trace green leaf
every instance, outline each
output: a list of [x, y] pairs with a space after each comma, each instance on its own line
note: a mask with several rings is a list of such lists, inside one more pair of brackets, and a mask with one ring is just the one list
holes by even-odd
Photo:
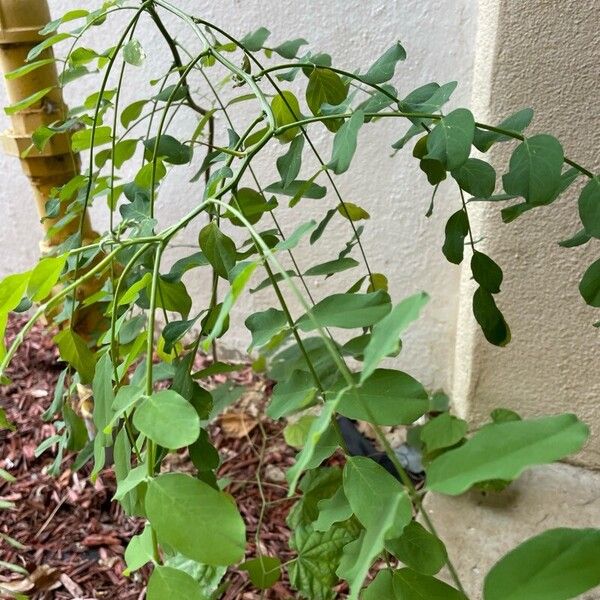
[[581, 192], [579, 198], [578, 204], [580, 219], [584, 226], [586, 233], [595, 238], [600, 238], [600, 177], [596, 176], [588, 182]]
[[412, 504], [404, 490], [397, 480], [371, 459], [364, 457], [350, 457], [344, 469], [344, 492], [355, 515], [366, 529], [361, 538], [344, 548], [344, 556], [336, 574], [348, 580], [351, 591], [349, 598], [356, 599], [374, 559], [383, 551], [386, 537], [397, 537], [412, 518]]
[[314, 266], [305, 271], [304, 276], [323, 276], [321, 275], [329, 276], [355, 267], [359, 265], [358, 261], [349, 257], [345, 257], [325, 262]]
[[297, 325], [302, 331], [311, 331], [319, 327], [337, 327], [350, 329], [373, 325], [389, 313], [391, 308], [389, 295], [384, 290], [371, 293], [363, 294], [334, 294], [323, 299], [298, 320]]
[[579, 290], [582, 296], [588, 305], [596, 307], [600, 307], [600, 258], [587, 268], [581, 280], [579, 286]]
[[356, 149], [358, 132], [364, 121], [364, 113], [357, 109], [352, 115], [340, 128], [335, 134], [333, 143], [332, 156], [328, 166], [335, 174], [340, 174], [348, 170]]
[[397, 62], [406, 60], [406, 51], [398, 41], [382, 55], [369, 69], [366, 74], [360, 76], [361, 80], [369, 84], [380, 84], [389, 81], [394, 75]]
[[[317, 67], [311, 71], [308, 84], [306, 90], [306, 101], [313, 115], [318, 115], [323, 114], [321, 108], [325, 104], [334, 106], [343, 103], [347, 96], [348, 88], [341, 79], [338, 74], [328, 69]], [[336, 131], [341, 124], [341, 120], [337, 119], [322, 122], [331, 131]]]
[[343, 474], [343, 487], [345, 495], [355, 516], [367, 530], [371, 528], [379, 528], [385, 511], [384, 507], [392, 500], [400, 500], [392, 514], [393, 520], [385, 532], [385, 538], [393, 539], [401, 534], [405, 527], [412, 519], [412, 504], [402, 485], [389, 473], [382, 467], [370, 458], [359, 456], [348, 457]]
[[0, 430], [9, 429], [7, 430], [13, 431], [16, 429], [14, 425], [8, 419], [6, 415], [6, 413], [4, 409], [0, 407]]
[[420, 434], [421, 441], [425, 444], [428, 453], [444, 448], [450, 447], [458, 443], [465, 435], [468, 429], [468, 425], [466, 421], [455, 417], [446, 412], [431, 420], [422, 427]]
[[116, 491], [113, 497], [113, 500], [122, 501], [128, 493], [135, 489], [138, 486], [149, 478], [147, 465], [141, 464], [129, 471], [125, 478], [119, 481], [117, 487]]
[[184, 320], [172, 321], [166, 324], [161, 334], [164, 340], [164, 353], [170, 354], [176, 342], [180, 340], [185, 335], [186, 335], [196, 322], [198, 317], [188, 320]]
[[39, 68], [55, 62], [55, 58], [48, 58], [44, 59], [41, 59], [33, 62], [29, 62], [11, 71], [4, 74], [5, 79], [10, 80], [14, 80], [26, 75], [35, 70]]
[[[308, 180], [297, 180], [290, 182], [287, 186], [283, 187], [282, 182], [277, 182], [270, 185], [265, 188], [265, 192], [289, 196], [294, 198], [297, 196], [312, 199], [320, 199], [325, 197], [327, 190], [325, 187], [314, 183], [316, 176]], [[316, 175], [320, 174], [319, 170]]]
[[270, 35], [270, 31], [264, 27], [260, 27], [255, 31], [251, 33], [245, 35], [240, 41], [242, 46], [247, 50], [251, 52], [258, 52], [264, 45], [267, 39]]
[[590, 241], [591, 237], [584, 228], [580, 230], [570, 238], [562, 241], [558, 242], [559, 246], [567, 248], [577, 247], [578, 246], [583, 245]]
[[200, 562], [215, 566], [234, 564], [243, 558], [245, 547], [245, 528], [243, 520], [229, 496], [190, 476], [178, 473], [160, 474], [149, 483], [145, 501], [147, 516], [160, 541], [172, 547], [186, 556]]
[[236, 249], [235, 244], [231, 238], [222, 233], [217, 224], [212, 221], [200, 231], [199, 238], [199, 245], [204, 255], [220, 277], [227, 279], [229, 272], [236, 263]]
[[484, 600], [566, 600], [577, 597], [600, 584], [600, 529], [576, 529], [558, 528], [546, 531], [525, 541], [498, 561], [486, 576], [484, 584]]
[[197, 562], [178, 553], [173, 555], [165, 557], [164, 562], [165, 566], [173, 567], [185, 572], [196, 580], [199, 585], [203, 595], [202, 600], [215, 600], [216, 596], [216, 592], [223, 577], [227, 571], [226, 567], [215, 567]]
[[460, 108], [453, 111], [441, 119], [427, 137], [427, 154], [425, 158], [439, 162], [449, 171], [454, 171], [462, 166], [469, 157], [475, 127], [473, 115], [468, 109]]
[[379, 572], [372, 584], [366, 590], [363, 600], [379, 600], [384, 598], [388, 600], [467, 600], [466, 596], [454, 588], [430, 576], [418, 573], [408, 568], [403, 568], [395, 571], [388, 569]]
[[343, 394], [337, 410], [347, 418], [365, 420], [380, 425], [387, 425], [410, 424], [427, 412], [429, 406], [427, 393], [421, 384], [415, 379], [404, 372], [387, 369], [376, 369], [358, 388], [348, 390]]
[[94, 138], [92, 139], [93, 128], [89, 128], [76, 131], [72, 136], [71, 140], [71, 144], [73, 152], [80, 152], [88, 150], [92, 147], [92, 141], [95, 148], [112, 142], [112, 130], [110, 126], [98, 126], [95, 130]]
[[148, 102], [148, 100], [139, 100], [129, 105], [122, 111], [120, 119], [121, 119], [121, 123], [126, 129], [134, 121], [139, 118], [144, 107]]
[[312, 415], [305, 415], [296, 421], [290, 422], [283, 428], [283, 436], [286, 443], [293, 448], [300, 449], [304, 446], [311, 426], [316, 417]]
[[147, 600], [164, 600], [168, 598], [177, 598], [189, 600], [204, 600], [199, 585], [193, 577], [181, 570], [165, 566], [156, 565], [148, 581], [147, 593], [146, 594]]
[[[230, 205], [238, 210], [251, 225], [256, 224], [261, 218], [263, 214], [275, 208], [278, 205], [273, 197], [271, 201], [267, 201], [264, 195], [250, 188], [239, 188], [233, 195]], [[235, 226], [246, 226], [240, 220], [230, 213], [225, 214]]]
[[48, 87], [38, 91], [23, 99], [13, 104], [9, 105], [4, 108], [5, 114], [11, 116], [19, 112], [28, 108], [37, 103], [45, 97], [54, 87]]
[[316, 398], [317, 391], [314, 380], [310, 374], [304, 371], [295, 370], [292, 374], [290, 378], [284, 381], [279, 381], [274, 387], [270, 403], [267, 409], [267, 415], [273, 419], [278, 419], [298, 411], [307, 408], [313, 404]]
[[[299, 479], [304, 470], [310, 467], [314, 461], [318, 464], [312, 466], [317, 466], [326, 457], [319, 455], [318, 450], [319, 442], [327, 437], [327, 433], [330, 429], [331, 421], [334, 415], [342, 393], [338, 393], [334, 398], [325, 402], [318, 417], [313, 420], [309, 429], [305, 446], [297, 456], [295, 464], [289, 469], [286, 475], [289, 483], [289, 496], [294, 494]], [[331, 455], [335, 448], [334, 444], [328, 445], [330, 451], [327, 456]], [[316, 454], [318, 459], [314, 460]]]
[[167, 86], [154, 97], [153, 99], [160, 102], [166, 102], [170, 101], [174, 102], [185, 99], [187, 95], [188, 91], [187, 86], [178, 83]]
[[139, 41], [135, 39], [130, 39], [123, 47], [123, 58], [125, 62], [130, 64], [134, 66], [141, 66], [146, 58], [146, 55]]
[[461, 209], [455, 212], [448, 220], [446, 224], [446, 236], [442, 250], [448, 262], [458, 265], [462, 262], [465, 249], [465, 239], [469, 233], [469, 218], [464, 210]]
[[246, 319], [245, 324], [252, 336], [252, 340], [251, 347], [261, 347], [270, 341], [272, 337], [287, 327], [287, 319], [284, 312], [273, 308], [267, 310], [255, 313], [251, 315]]
[[489, 257], [485, 254], [474, 250], [471, 261], [471, 268], [474, 279], [481, 287], [492, 294], [499, 293], [503, 277], [502, 269]]
[[359, 206], [353, 203], [349, 202], [345, 202], [339, 204], [336, 209], [339, 214], [345, 218], [349, 220], [354, 222], [362, 220], [366, 220], [370, 218], [370, 214], [366, 210]]
[[89, 15], [90, 15], [89, 11], [81, 9], [74, 9], [76, 10], [69, 11], [64, 14], [59, 18], [51, 21], [44, 26], [38, 33], [43, 36], [54, 32], [64, 23], [74, 20], [87, 17]]
[[433, 460], [428, 470], [427, 486], [430, 490], [451, 495], [461, 494], [476, 483], [493, 479], [511, 480], [520, 475], [522, 471], [531, 466], [556, 461], [580, 450], [589, 435], [588, 427], [571, 414], [565, 414], [535, 419], [489, 424], [484, 427], [459, 448], [447, 452]]
[[144, 140], [144, 145], [150, 158], [154, 156], [155, 145], [156, 147], [156, 156], [163, 158], [165, 162], [172, 164], [179, 165], [187, 164], [192, 160], [193, 152], [191, 147], [183, 144], [173, 137], [163, 133], [158, 139], [158, 145], [155, 137]]
[[491, 293], [480, 287], [475, 292], [473, 296], [473, 313], [486, 338], [491, 344], [502, 347], [510, 343], [511, 335], [509, 327], [500, 311], [497, 307], [494, 299]]
[[473, 196], [483, 198], [489, 198], [494, 192], [496, 181], [496, 173], [493, 167], [485, 161], [474, 158], [470, 158], [460, 167], [451, 173], [452, 175], [462, 189]]
[[220, 461], [220, 457], [218, 451], [210, 442], [206, 430], [201, 429], [199, 438], [191, 445], [189, 447], [189, 454], [193, 464], [199, 472], [208, 471], [218, 468]]
[[328, 531], [334, 523], [343, 522], [352, 517], [353, 511], [343, 490], [343, 486], [340, 486], [330, 498], [323, 499], [318, 502], [319, 515], [313, 526], [318, 531]]
[[[275, 96], [271, 102], [271, 107], [275, 121], [276, 127], [282, 127], [293, 123], [299, 120], [302, 115], [298, 101], [295, 95], [291, 91], [285, 90]], [[300, 127], [292, 127], [277, 136], [282, 143], [290, 143], [300, 132]]]
[[277, 53], [284, 58], [288, 59], [292, 59], [296, 57], [299, 50], [301, 46], [308, 44], [308, 41], [302, 38], [299, 38], [287, 41], [273, 48], [272, 50]]
[[447, 553], [444, 543], [437, 537], [428, 531], [419, 523], [413, 520], [405, 528], [400, 537], [388, 540], [385, 544], [386, 549], [407, 566], [426, 575], [434, 575], [443, 567], [447, 560]]
[[325, 532], [316, 531], [309, 525], [302, 525], [293, 528], [292, 535], [290, 539], [290, 547], [297, 552], [297, 559], [289, 566], [289, 575], [292, 586], [300, 592], [303, 596], [312, 600], [335, 600], [337, 595], [334, 588], [338, 580], [335, 571], [339, 563], [343, 547], [353, 540], [354, 536], [350, 526], [340, 525], [335, 525]]
[[[497, 128], [510, 131], [518, 134], [522, 133], [530, 123], [533, 117], [533, 110], [530, 108], [526, 108], [510, 116], [499, 124]], [[475, 132], [474, 141], [476, 148], [482, 152], [487, 152], [492, 145], [497, 142], [501, 142], [510, 141], [515, 139], [499, 132], [488, 131], [477, 128]]]
[[26, 60], [28, 63], [32, 61], [42, 54], [45, 50], [66, 39], [73, 37], [73, 35], [68, 33], [59, 33], [45, 39], [41, 42], [35, 46], [28, 52]]
[[517, 196], [521, 196], [529, 203], [535, 205], [544, 205], [555, 199], [555, 194], [561, 180], [561, 171], [564, 159], [563, 149], [559, 141], [550, 135], [542, 134], [525, 139], [512, 153], [509, 165], [509, 172], [503, 176], [503, 183], [506, 193]]
[[133, 424], [143, 434], [163, 447], [170, 449], [179, 449], [192, 443], [198, 438], [200, 431], [200, 420], [192, 404], [176, 392], [172, 390], [163, 390], [146, 397], [136, 410], [133, 417]]
[[418, 318], [423, 307], [427, 304], [429, 297], [426, 293], [421, 292], [403, 300], [392, 309], [390, 313], [374, 325], [371, 338], [364, 352], [364, 362], [359, 382], [363, 383], [374, 371], [384, 357], [397, 352], [400, 348], [400, 335], [410, 324]]
[[76, 333], [70, 329], [64, 329], [55, 336], [54, 340], [58, 347], [61, 359], [69, 364], [79, 373], [82, 383], [89, 383], [93, 380], [96, 361], [96, 356], [89, 348], [84, 340]]
[[281, 573], [281, 561], [275, 557], [261, 555], [256, 558], [244, 562], [238, 567], [242, 570], [248, 572], [250, 580], [255, 587], [259, 589], [267, 589], [271, 587], [280, 579]]
[[172, 312], [178, 312], [182, 317], [186, 318], [191, 310], [192, 300], [183, 282], [181, 281], [171, 281], [165, 280], [162, 276], [158, 278], [157, 287], [157, 291], [156, 306]]
[[512, 410], [504, 408], [498, 408], [493, 410], [490, 414], [493, 422], [498, 423], [516, 421], [523, 420], [519, 414]]
[[283, 155], [277, 158], [276, 164], [278, 172], [281, 178], [282, 186], [284, 188], [288, 187], [296, 178], [298, 175], [300, 170], [304, 145], [304, 135], [297, 135], [292, 141], [287, 152]]
[[[213, 324], [209, 334], [203, 342], [203, 346], [204, 350], [208, 350], [213, 341], [224, 333], [229, 328], [229, 315], [235, 303], [242, 293], [252, 276], [258, 266], [258, 262], [250, 262], [246, 261], [237, 264], [230, 272], [231, 286], [226, 295], [221, 305], [216, 319]], [[203, 322], [203, 331], [209, 329], [209, 322]], [[211, 313], [209, 313], [209, 320], [210, 322]]]
[[150, 525], [146, 524], [142, 533], [132, 537], [127, 546], [124, 556], [127, 568], [124, 574], [128, 576], [133, 572], [139, 569], [146, 564], [154, 560], [153, 554], [152, 533]]
[[62, 272], [67, 259], [67, 255], [42, 258], [31, 273], [27, 287], [27, 295], [33, 302], [42, 301], [51, 293], [52, 289], [56, 284]]

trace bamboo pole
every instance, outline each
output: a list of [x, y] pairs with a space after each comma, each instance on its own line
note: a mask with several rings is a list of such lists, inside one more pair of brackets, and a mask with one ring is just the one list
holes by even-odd
[[[40, 245], [42, 253], [49, 252], [79, 229], [79, 218], [74, 219], [58, 231], [48, 236], [49, 231], [64, 214], [72, 198], [64, 200], [56, 218], [45, 218], [46, 208], [52, 189], [64, 185], [80, 172], [80, 158], [71, 151], [70, 132], [57, 134], [51, 138], [42, 151], [32, 148], [31, 136], [38, 127], [65, 119], [67, 111], [59, 84], [55, 62], [51, 62], [17, 78], [4, 80], [10, 104], [22, 101], [42, 89], [52, 88], [48, 94], [32, 106], [11, 115], [11, 129], [3, 133], [0, 138], [5, 153], [19, 158], [23, 173], [29, 178], [38, 212], [46, 234]], [[29, 51], [44, 39], [39, 32], [51, 19], [47, 0], [0, 0], [0, 69], [5, 74], [24, 65]], [[79, 310], [74, 318], [73, 328], [86, 338], [99, 327], [101, 316], [98, 310]], [[83, 225], [81, 244], [91, 243], [97, 236], [86, 213]], [[101, 287], [103, 281], [95, 280], [80, 289], [83, 298]], [[53, 59], [53, 52], [49, 47], [37, 59]]]

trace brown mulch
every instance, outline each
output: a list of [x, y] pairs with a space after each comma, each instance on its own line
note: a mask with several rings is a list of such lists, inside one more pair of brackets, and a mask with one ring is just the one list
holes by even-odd
[[[1, 388], [0, 401], [10, 421], [16, 425], [16, 431], [0, 430], [0, 466], [17, 479], [10, 484], [0, 479], [0, 499], [15, 502], [15, 510], [0, 510], [0, 532], [16, 539], [24, 548], [16, 549], [0, 538], [0, 560], [16, 564], [25, 569], [36, 582], [35, 590], [23, 590], [32, 600], [107, 598], [122, 600], [143, 599], [145, 591], [145, 579], [149, 573], [148, 567], [128, 577], [123, 576], [124, 564], [123, 553], [129, 539], [144, 526], [140, 519], [127, 517], [116, 503], [110, 502], [115, 490], [114, 475], [110, 469], [104, 470], [93, 485], [89, 479], [90, 465], [77, 472], [71, 471], [74, 455], [64, 455], [58, 478], [47, 473], [56, 455], [55, 446], [36, 458], [35, 449], [40, 443], [55, 433], [54, 425], [43, 421], [41, 416], [52, 400], [55, 383], [62, 368], [49, 334], [40, 326], [36, 326], [28, 336], [12, 362], [9, 373], [12, 383]], [[284, 521], [292, 501], [285, 499], [287, 492], [283, 472], [293, 461], [293, 452], [284, 442], [281, 435], [283, 425], [258, 416], [268, 393], [268, 386], [246, 368], [234, 376], [236, 383], [246, 385], [258, 399], [258, 406], [250, 419], [249, 431], [233, 433], [219, 422], [211, 426], [211, 437], [224, 459], [218, 475], [231, 480], [228, 490], [235, 498], [247, 526], [247, 557], [255, 556], [257, 538], [263, 553], [278, 557], [282, 563], [294, 557], [286, 544], [290, 533]], [[250, 585], [246, 573], [233, 569], [226, 577], [229, 586], [222, 596], [224, 600], [258, 599], [281, 600], [294, 596], [285, 576], [262, 596]], [[25, 582], [23, 575], [11, 572], [0, 564], [0, 580], [17, 585]], [[171, 468], [190, 470], [190, 464], [185, 455], [174, 455], [169, 462]], [[11, 340], [24, 322], [22, 318], [13, 318], [9, 324], [7, 338]], [[268, 502], [261, 517], [263, 504], [256, 474], [259, 467], [263, 498]], [[242, 399], [234, 408], [234, 412], [248, 410]]]

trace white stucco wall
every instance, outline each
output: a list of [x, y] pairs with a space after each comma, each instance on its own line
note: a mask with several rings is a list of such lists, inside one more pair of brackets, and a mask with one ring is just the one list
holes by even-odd
[[[363, 239], [374, 271], [387, 273], [395, 301], [418, 290], [426, 290], [432, 299], [424, 316], [406, 337], [399, 364], [422, 379], [431, 388], [449, 388], [454, 345], [459, 269], [445, 262], [440, 250], [446, 218], [455, 208], [454, 191], [439, 191], [434, 216], [427, 220], [424, 215], [429, 204], [430, 190], [408, 149], [392, 159], [390, 145], [405, 132], [405, 124], [384, 122], [363, 128], [359, 148], [350, 171], [338, 180], [344, 199], [362, 204], [371, 214]], [[407, 1], [352, 1], [283, 3], [274, 0], [209, 2], [205, 0], [178, 0], [178, 5], [240, 35], [264, 25], [271, 30], [274, 43], [301, 36], [309, 40], [312, 48], [333, 54], [335, 64], [350, 69], [365, 68], [396, 40], [401, 40], [408, 52], [408, 61], [399, 65], [394, 82], [402, 95], [429, 81], [460, 81], [451, 105], [468, 105], [473, 62], [477, 5], [476, 0]], [[36, 260], [38, 239], [37, 218], [27, 183], [15, 159], [0, 155], [3, 184], [0, 188], [0, 235], [4, 247], [13, 249], [0, 255], [0, 274], [26, 268]], [[168, 67], [168, 50], [148, 21], [140, 25], [139, 37], [148, 55], [145, 70], [128, 69], [123, 105], [136, 98], [149, 72], [155, 75]], [[201, 187], [190, 185], [178, 171], [169, 177], [161, 192], [159, 215], [162, 224], [173, 222], [192, 208], [201, 194]], [[299, 253], [300, 262], [305, 268], [336, 256], [350, 236], [350, 226], [339, 219], [321, 244]], [[320, 219], [336, 202], [331, 192], [321, 201], [304, 200], [302, 212], [288, 213], [281, 221], [286, 233], [310, 217]], [[264, 186], [278, 179], [270, 165], [285, 150], [275, 143], [268, 148], [265, 159], [259, 162], [258, 175]], [[244, 301], [238, 308], [237, 326], [249, 314], [274, 302], [267, 291]], [[85, 45], [103, 49], [116, 41], [116, 25], [94, 30]], [[73, 106], [93, 90], [91, 80], [83, 78], [67, 90], [67, 101]], [[343, 291], [359, 277], [357, 268], [316, 289], [321, 296], [335, 284]], [[232, 326], [226, 340], [228, 344], [242, 350], [249, 340], [243, 327]], [[190, 279], [191, 295], [199, 301], [208, 297], [208, 280], [198, 277]], [[49, 0], [53, 15], [82, 6], [79, 0]], [[98, 229], [106, 228], [106, 211], [100, 205], [93, 209], [94, 226]], [[190, 228], [180, 241], [185, 244], [196, 244], [198, 226]], [[173, 27], [180, 41], [191, 37], [178, 22]], [[177, 129], [195, 127], [195, 117], [188, 117], [188, 122], [176, 124]], [[329, 146], [317, 132], [316, 138], [328, 158]], [[0, 104], [6, 103], [4, 93], [0, 90]], [[0, 126], [5, 127], [6, 119], [1, 116]], [[325, 257], [322, 249], [331, 249]]]

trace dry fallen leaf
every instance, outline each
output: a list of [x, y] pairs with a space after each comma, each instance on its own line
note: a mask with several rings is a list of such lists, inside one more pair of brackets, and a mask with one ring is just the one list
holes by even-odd
[[258, 420], [253, 418], [242, 412], [229, 411], [220, 416], [219, 423], [226, 437], [239, 439], [249, 434], [258, 424]]
[[47, 591], [60, 586], [60, 584], [56, 585], [59, 580], [60, 574], [58, 570], [45, 564], [37, 567], [29, 576], [19, 580], [4, 582], [0, 582], [0, 590], [14, 594], [21, 594], [33, 590]]

